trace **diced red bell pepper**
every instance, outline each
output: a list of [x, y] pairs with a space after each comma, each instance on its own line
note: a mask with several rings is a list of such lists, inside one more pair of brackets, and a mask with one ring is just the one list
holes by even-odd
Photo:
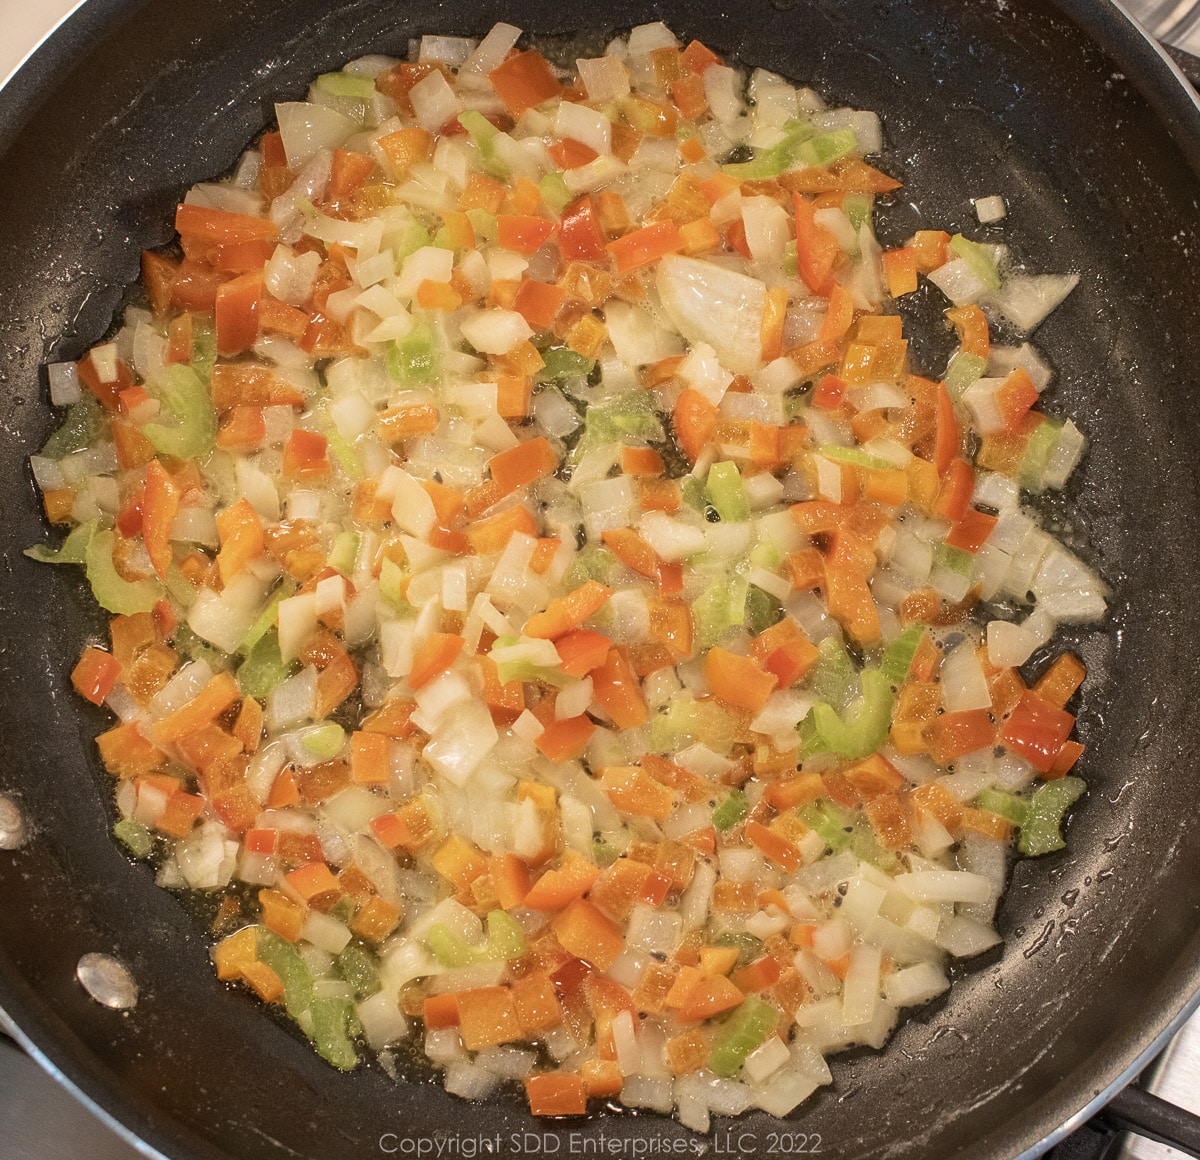
[[560, 226], [559, 245], [563, 257], [568, 260], [593, 261], [602, 261], [606, 259], [605, 239], [597, 220], [591, 196], [585, 195], [566, 207], [563, 213]]

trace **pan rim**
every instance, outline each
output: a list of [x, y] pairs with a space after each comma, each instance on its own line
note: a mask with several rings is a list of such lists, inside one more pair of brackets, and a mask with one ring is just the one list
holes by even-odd
[[[118, 1076], [94, 1063], [72, 1029], [56, 1030], [47, 1007], [5, 961], [0, 961], [0, 1020], [10, 1027], [18, 1043], [43, 1069], [140, 1154], [159, 1160], [225, 1155], [191, 1128], [168, 1114], [147, 1115], [153, 1106], [135, 1095]], [[1116, 64], [1131, 73], [1130, 81], [1155, 111], [1189, 169], [1200, 178], [1200, 99], [1164, 48], [1134, 20], [1120, 0], [1051, 0], [1052, 6], [1068, 18]], [[0, 158], [7, 154], [41, 106], [53, 96], [60, 78], [85, 59], [98, 41], [153, 0], [85, 0], [64, 19], [0, 89]], [[1051, 1128], [1032, 1117], [1021, 1134], [1029, 1141], [1012, 1160], [1032, 1160], [1054, 1146], [1099, 1110], [1141, 1069], [1200, 1006], [1200, 957], [1193, 953], [1190, 971], [1186, 951], [1163, 982], [1146, 1025], [1151, 1039], [1127, 1045], [1137, 1050], [1109, 1079], [1080, 1067], [1072, 1076], [1078, 1099], [1086, 1089], [1094, 1093], [1065, 1121]], [[1194, 938], [1189, 951], [1200, 945]]]

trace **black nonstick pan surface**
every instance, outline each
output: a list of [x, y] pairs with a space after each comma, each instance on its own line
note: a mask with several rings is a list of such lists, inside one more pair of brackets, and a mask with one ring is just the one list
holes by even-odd
[[[700, 1139], [662, 1117], [611, 1113], [571, 1125], [535, 1123], [517, 1103], [464, 1104], [430, 1083], [396, 1083], [377, 1066], [342, 1076], [246, 996], [216, 982], [196, 918], [111, 843], [110, 787], [91, 745], [105, 715], [72, 697], [67, 678], [83, 640], [104, 626], [75, 572], [37, 567], [19, 549], [47, 538], [26, 460], [52, 428], [43, 363], [78, 356], [106, 333], [137, 274], [139, 251], [169, 240], [173, 207], [189, 184], [224, 171], [271, 118], [272, 102], [302, 96], [309, 78], [367, 50], [404, 55], [411, 34], [480, 34], [499, 18], [550, 38], [661, 20], [735, 58], [817, 86], [830, 100], [882, 112], [890, 145], [882, 165], [906, 183], [880, 230], [887, 245], [923, 223], [975, 229], [970, 197], [1004, 193], [1011, 213], [997, 233], [1037, 270], [1080, 272], [1082, 284], [1036, 336], [1059, 373], [1045, 408], [1074, 416], [1092, 444], [1070, 494], [1082, 548], [1114, 588], [1109, 621], [1074, 637], [1092, 673], [1080, 720], [1090, 792], [1070, 824], [1068, 851], [1018, 866], [999, 916], [1005, 947], [968, 966], [947, 999], [905, 1022], [884, 1052], [851, 1053], [834, 1064], [835, 1083], [799, 1110], [785, 1132], [761, 1114], [738, 1121], [726, 1154], [773, 1156], [804, 1146], [841, 1159], [978, 1160], [1034, 1154], [1130, 1074], [1200, 987], [1200, 363], [1200, 112], [1165, 62], [1107, 0], [741, 0], [711, 3], [614, 1], [602, 9], [536, 0], [444, 4], [431, 0], [89, 0], [0, 97], [0, 790], [18, 803], [33, 833], [26, 847], [0, 854], [0, 1005], [42, 1060], [148, 1147], [174, 1158], [345, 1160], [417, 1152], [417, 1141], [500, 1141], [500, 1155], [570, 1155], [600, 1136], [663, 1153]], [[138, 1007], [124, 1015], [96, 1005], [74, 979], [86, 951], [116, 953], [142, 989]], [[937, 322], [943, 304], [922, 291], [913, 307], [917, 364], [936, 374], [949, 345]]]

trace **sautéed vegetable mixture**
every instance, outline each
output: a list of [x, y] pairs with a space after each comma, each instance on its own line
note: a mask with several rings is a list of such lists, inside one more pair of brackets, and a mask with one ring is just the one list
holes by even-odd
[[[1078, 428], [1039, 409], [1051, 372], [1032, 345], [995, 345], [991, 330], [1029, 331], [1072, 290], [1076, 278], [1019, 272], [1000, 245], [930, 228], [882, 251], [872, 226], [899, 182], [863, 159], [882, 150], [881, 122], [760, 69], [746, 74], [658, 23], [640, 27], [566, 73], [500, 23], [482, 41], [424, 36], [405, 61], [369, 56], [319, 78], [224, 181], [194, 186], [176, 212], [178, 247], [142, 257], [146, 309], [129, 308], [114, 339], [49, 370], [52, 400], [67, 417], [32, 464], [50, 523], [71, 528], [60, 549], [31, 548], [35, 560], [80, 566], [111, 621], [109, 641], [85, 648], [71, 679], [82, 696], [116, 714], [97, 746], [116, 784], [117, 838], [170, 889], [218, 893], [215, 973], [286, 1011], [334, 1068], [413, 1045], [442, 1070], [447, 1090], [474, 1099], [517, 1081], [536, 1116], [581, 1115], [593, 1099], [675, 1113], [691, 1129], [751, 1107], [785, 1115], [831, 1078], [824, 1057], [855, 1043], [881, 1047], [900, 1013], [947, 990], [947, 964], [998, 944], [993, 919], [1013, 842], [1028, 856], [1061, 849], [1063, 816], [1083, 790], [1068, 704], [1085, 677], [1081, 661], [1052, 647], [1056, 625], [1104, 616], [1100, 579], [1042, 528], [1026, 497], [1063, 486], [1085, 448]], [[897, 303], [915, 293], [937, 303], [958, 345], [947, 367], [911, 367]], [[1004, 216], [995, 194], [976, 203], [981, 222]]]

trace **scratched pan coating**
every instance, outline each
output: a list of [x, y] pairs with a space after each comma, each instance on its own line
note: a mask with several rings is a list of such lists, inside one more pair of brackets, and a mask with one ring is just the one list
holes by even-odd
[[[0, 99], [0, 511], [0, 790], [19, 800], [36, 833], [25, 850], [0, 853], [0, 1002], [26, 1038], [71, 1084], [152, 1149], [181, 1158], [358, 1160], [413, 1140], [502, 1138], [508, 1155], [530, 1151], [518, 1134], [536, 1131], [541, 1151], [570, 1155], [571, 1138], [649, 1139], [659, 1152], [696, 1138], [663, 1117], [608, 1114], [565, 1126], [534, 1123], [515, 1101], [467, 1105], [430, 1084], [396, 1084], [377, 1066], [342, 1076], [248, 998], [216, 982], [194, 917], [110, 842], [111, 788], [92, 751], [105, 715], [71, 696], [67, 676], [83, 639], [104, 629], [75, 572], [34, 566], [18, 550], [46, 538], [26, 460], [52, 427], [42, 363], [77, 356], [106, 333], [136, 274], [139, 250], [169, 240], [172, 207], [189, 184], [224, 171], [268, 121], [273, 100], [299, 98], [311, 77], [367, 50], [404, 54], [408, 37], [423, 32], [479, 34], [500, 18], [546, 36], [574, 36], [591, 17], [617, 28], [658, 18], [734, 57], [816, 86], [830, 99], [882, 112], [890, 143], [885, 166], [906, 181], [899, 204], [882, 216], [885, 244], [924, 221], [949, 228], [973, 226], [969, 197], [1003, 192], [1012, 212], [998, 232], [1036, 270], [1080, 272], [1082, 284], [1037, 335], [1058, 373], [1046, 409], [1073, 416], [1093, 442], [1069, 496], [1088, 555], [1114, 588], [1110, 621], [1075, 637], [1093, 673], [1079, 723], [1091, 791], [1070, 825], [1070, 850], [1019, 866], [998, 918], [1006, 946], [965, 968], [949, 997], [906, 1021], [883, 1052], [850, 1052], [833, 1062], [834, 1081], [786, 1124], [838, 1159], [996, 1160], [1032, 1151], [1131, 1067], [1178, 1014], [1200, 980], [1200, 789], [1197, 716], [1200, 529], [1196, 469], [1199, 212], [1196, 201], [1200, 116], [1159, 59], [1105, 0], [984, 3], [968, 0], [615, 3], [585, 12], [545, 0], [483, 0], [468, 7], [426, 0], [358, 0], [336, 6], [311, 0], [89, 0]], [[120, 1015], [91, 1003], [73, 977], [81, 953], [116, 952], [142, 987], [138, 1007]], [[947, 348], [935, 300], [913, 302], [917, 360], [934, 373]], [[779, 1125], [758, 1114], [733, 1123], [745, 1153], [766, 1156]]]

